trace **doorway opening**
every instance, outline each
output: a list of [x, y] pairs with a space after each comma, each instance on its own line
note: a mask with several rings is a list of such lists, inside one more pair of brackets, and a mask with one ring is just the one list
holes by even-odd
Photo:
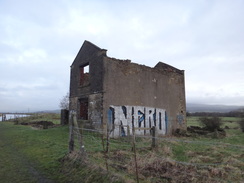
[[88, 120], [88, 98], [87, 98], [80, 99], [80, 103], [79, 101], [80, 105], [80, 119], [87, 120]]

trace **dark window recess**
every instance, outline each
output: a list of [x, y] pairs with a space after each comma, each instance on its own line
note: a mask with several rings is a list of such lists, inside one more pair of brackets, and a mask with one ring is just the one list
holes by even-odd
[[88, 120], [88, 99], [82, 99], [84, 100], [80, 100], [80, 118], [84, 120]]
[[89, 83], [89, 65], [87, 65], [83, 67], [80, 67], [80, 81], [79, 79], [80, 83], [78, 83], [82, 86], [88, 85]]

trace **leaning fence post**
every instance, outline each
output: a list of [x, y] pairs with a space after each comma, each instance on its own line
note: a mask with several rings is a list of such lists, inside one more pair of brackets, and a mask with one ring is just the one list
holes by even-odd
[[156, 128], [154, 125], [151, 129], [152, 131], [152, 148], [156, 148], [157, 146], [157, 139], [156, 138], [157, 134], [155, 133], [157, 133]]
[[74, 150], [74, 126], [73, 117], [74, 115], [72, 110], [69, 115], [69, 153], [73, 152]]
[[128, 124], [127, 127], [127, 138], [129, 143], [130, 141], [131, 138], [130, 137], [130, 128]]

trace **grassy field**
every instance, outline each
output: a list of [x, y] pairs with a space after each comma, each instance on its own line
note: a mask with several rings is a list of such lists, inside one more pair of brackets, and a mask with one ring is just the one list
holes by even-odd
[[[83, 182], [85, 176], [88, 182], [112, 182], [109, 180], [118, 180], [114, 176], [109, 174], [102, 169], [94, 165], [87, 163], [86, 164], [76, 159], [77, 163], [72, 159], [66, 158], [68, 151], [69, 126], [57, 126], [44, 130], [30, 126], [16, 125], [16, 120], [13, 119], [8, 122], [0, 122], [0, 182], [3, 183], [15, 182], [22, 183], [31, 182], [35, 183], [38, 182], [42, 183], [55, 182]], [[56, 124], [60, 124], [60, 116], [57, 114], [40, 114], [18, 119], [18, 123], [24, 122], [45, 121], [50, 121]]]
[[[238, 122], [239, 122], [241, 118], [235, 117], [221, 117], [221, 118], [224, 123], [222, 127], [226, 126], [226, 125], [233, 128], [236, 127], [240, 128], [239, 127]], [[187, 117], [187, 126], [199, 126], [199, 117]]]
[[[168, 137], [158, 138], [158, 148], [154, 149], [151, 149], [151, 139], [138, 137], [136, 139], [137, 160], [138, 174], [140, 182], [177, 182], [180, 180], [184, 182], [243, 182], [244, 178], [244, 135], [239, 128], [238, 121], [241, 119], [235, 118], [223, 118], [224, 123], [222, 127], [229, 126], [226, 130], [226, 137], [218, 138], [213, 138], [212, 134], [207, 136], [199, 135], [180, 137]], [[131, 144], [125, 139], [110, 139], [109, 146], [109, 154], [108, 152], [105, 159], [101, 153], [103, 148], [98, 136], [90, 132], [84, 134], [85, 146], [89, 152], [90, 159], [101, 166], [106, 166], [106, 160], [109, 168], [109, 171], [118, 174], [126, 179], [126, 182], [135, 181], [136, 174], [135, 170], [134, 155], [131, 149]], [[191, 117], [189, 120], [189, 126], [199, 126], [198, 117]]]
[[18, 125], [13, 125], [13, 123], [5, 122], [1, 122], [0, 125], [0, 172], [1, 182], [37, 182], [37, 180], [44, 180], [55, 179], [59, 176], [58, 167], [60, 167], [60, 163], [59, 160], [67, 153], [68, 131], [67, 126], [61, 126], [56, 128], [52, 128], [47, 130], [39, 130], [33, 129], [29, 127]]
[[[83, 131], [83, 137], [86, 154], [89, 160], [81, 160], [77, 153], [66, 156], [68, 152], [68, 146], [69, 130], [68, 126], [58, 126], [45, 130], [36, 129], [30, 126], [15, 125], [11, 122], [0, 122], [0, 172], [1, 182], [5, 183], [10, 182], [136, 182], [135, 152], [131, 150], [131, 141], [125, 138], [119, 139], [110, 139], [108, 153], [103, 153], [106, 146], [106, 139], [102, 139], [102, 135], [96, 132], [87, 130]], [[238, 124], [239, 118], [223, 118], [224, 123], [222, 127], [228, 126], [226, 138], [212, 138], [208, 136], [164, 137], [158, 139], [158, 148], [151, 150], [151, 138], [136, 137], [136, 155], [139, 182], [177, 182], [180, 180], [184, 182], [242, 182], [244, 179], [244, 135], [239, 128]], [[43, 114], [21, 119], [19, 122], [25, 122], [45, 120], [59, 124], [59, 116], [51, 114], [45, 115]], [[197, 117], [188, 117], [188, 126], [199, 126]]]
[[28, 122], [45, 121], [50, 121], [55, 124], [60, 124], [60, 114], [52, 113], [34, 113], [36, 114], [32, 114], [31, 116], [19, 118], [17, 119], [12, 119], [8, 121], [13, 122], [18, 122], [16, 123]]

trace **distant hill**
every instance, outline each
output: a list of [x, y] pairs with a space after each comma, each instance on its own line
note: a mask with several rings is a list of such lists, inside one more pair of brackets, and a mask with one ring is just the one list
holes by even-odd
[[[198, 112], [221, 112], [221, 113], [233, 111], [242, 111], [244, 110], [244, 106], [237, 106], [219, 105], [211, 105], [203, 104], [187, 103], [186, 106], [186, 111], [191, 113]], [[37, 113], [59, 113], [62, 111], [59, 109], [55, 109], [57, 110], [49, 110], [37, 111]]]
[[221, 112], [221, 113], [239, 110], [244, 109], [244, 106], [236, 106], [220, 105], [215, 105], [199, 104], [187, 103], [186, 106], [187, 112], [193, 113], [194, 112]]

